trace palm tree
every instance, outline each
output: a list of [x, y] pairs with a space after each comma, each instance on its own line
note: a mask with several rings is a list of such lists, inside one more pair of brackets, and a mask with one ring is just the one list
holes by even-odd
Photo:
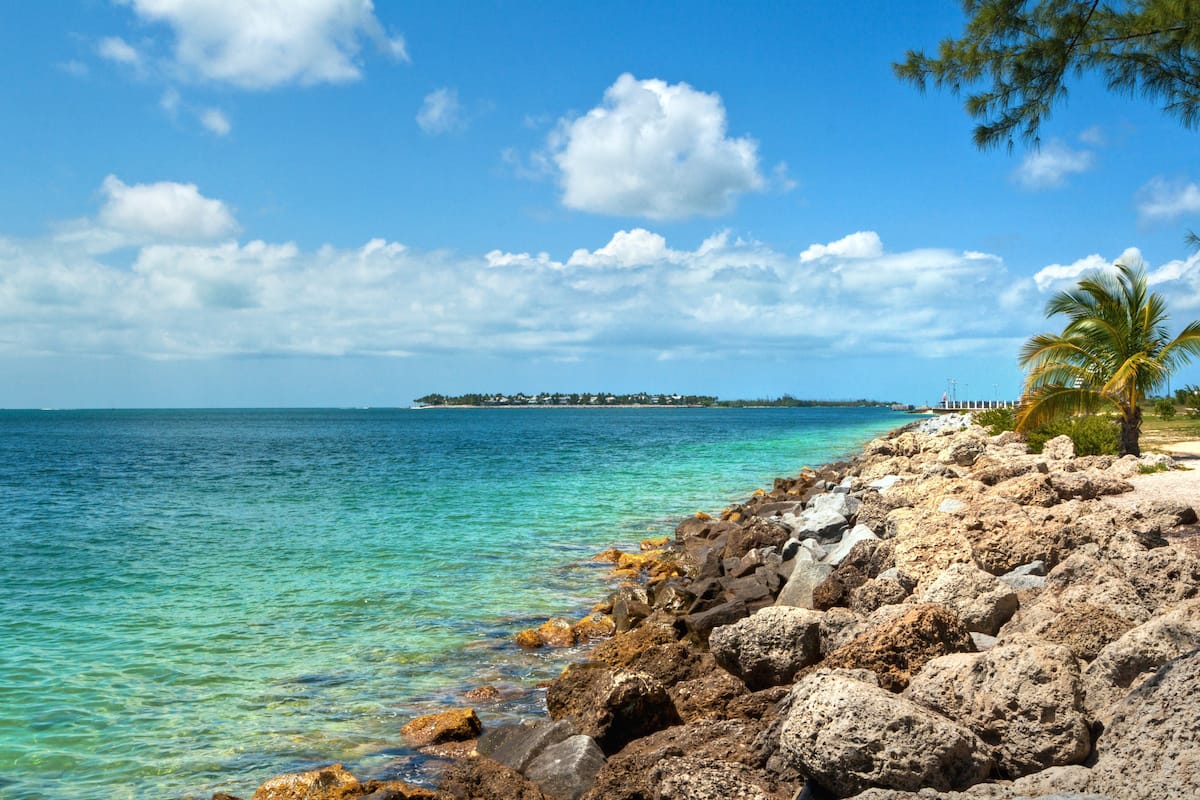
[[1046, 317], [1064, 314], [1069, 321], [1061, 334], [1039, 334], [1029, 339], [1020, 352], [1021, 367], [1029, 368], [1022, 405], [1017, 417], [1018, 430], [1029, 430], [1057, 417], [1105, 408], [1115, 409], [1120, 422], [1120, 447], [1123, 454], [1140, 455], [1139, 439], [1142, 414], [1138, 403], [1192, 356], [1200, 354], [1200, 321], [1190, 322], [1177, 337], [1169, 339], [1165, 302], [1160, 294], [1149, 291], [1144, 267], [1116, 264], [1116, 274], [1098, 271], [1085, 275], [1074, 289], [1053, 295], [1046, 306]]

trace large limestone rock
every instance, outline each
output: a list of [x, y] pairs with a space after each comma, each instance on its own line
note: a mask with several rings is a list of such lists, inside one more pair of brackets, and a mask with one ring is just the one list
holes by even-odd
[[[799, 514], [792, 515], [786, 514], [780, 517], [781, 522], [788, 527], [793, 535], [801, 539], [812, 537], [824, 543], [837, 541], [848, 528], [849, 524], [846, 517], [830, 509], [807, 509]], [[786, 541], [786, 535], [782, 541]]]
[[1188, 800], [1200, 796], [1200, 703], [1196, 703], [1196, 692], [1200, 682], [1200, 650], [1163, 665], [1154, 676], [1132, 692], [1114, 708], [1111, 722], [1097, 742], [1097, 761], [1092, 771], [1091, 790], [1124, 800]]
[[[921, 524], [911, 530], [905, 530], [897, 532], [894, 552], [895, 566], [899, 571], [916, 581], [921, 590], [953, 563], [974, 563], [971, 541], [958, 528], [945, 524], [949, 515], [928, 513], [921, 520]], [[908, 510], [902, 509], [889, 516], [889, 528], [893, 518]]]
[[649, 777], [654, 788], [652, 797], [656, 800], [740, 800], [773, 800], [772, 796], [756, 783], [754, 772], [744, 765], [715, 759], [701, 759], [685, 756], [661, 760], [652, 769]]
[[955, 611], [969, 631], [995, 635], [1003, 624], [1013, 615], [1019, 605], [1016, 592], [996, 578], [971, 564], [957, 563], [951, 565], [935, 580], [928, 586], [921, 598], [921, 602], [943, 604]]
[[1042, 454], [1044, 458], [1056, 461], [1069, 460], [1075, 458], [1075, 450], [1073, 441], [1068, 435], [1061, 435], [1048, 440], [1043, 446]]
[[776, 600], [776, 606], [789, 606], [808, 609], [814, 608], [813, 591], [833, 572], [834, 567], [828, 564], [797, 559], [792, 573], [782, 588]]
[[898, 605], [896, 615], [888, 621], [864, 632], [827, 655], [822, 665], [827, 668], [868, 669], [877, 675], [881, 687], [897, 693], [905, 688], [913, 675], [932, 659], [955, 652], [973, 652], [975, 647], [969, 632], [952, 610], [937, 604], [919, 604], [907, 609]]
[[1166, 663], [1200, 647], [1200, 599], [1185, 603], [1169, 613], [1156, 617], [1141, 625], [1130, 630], [1115, 641], [1103, 648], [1086, 670], [1083, 677], [1087, 709], [1094, 719], [1107, 720], [1114, 705]]
[[941, 791], [965, 788], [983, 780], [992, 768], [985, 744], [966, 729], [924, 707], [872, 685], [838, 673], [821, 670], [801, 680], [793, 690], [781, 728], [780, 755], [837, 797], [849, 797], [873, 786], [914, 792], [926, 786]]
[[548, 686], [546, 697], [547, 707], [552, 719], [572, 718], [581, 733], [592, 737], [606, 754], [614, 753], [630, 741], [679, 722], [678, 714], [664, 685], [653, 677], [644, 673], [612, 670], [596, 664], [573, 664]]
[[745, 681], [746, 685], [755, 690], [791, 683], [799, 670], [820, 660], [820, 633], [821, 613], [801, 608], [777, 606], [765, 608], [734, 624], [714, 629], [709, 640], [710, 651], [720, 665]]
[[929, 662], [911, 682], [904, 695], [964, 725], [992, 747], [992, 753], [1006, 776], [1015, 777], [1034, 773], [1049, 767], [1077, 764], [1087, 757], [1091, 748], [1089, 729], [1083, 712], [1080, 672], [1074, 655], [1065, 647], [1030, 640], [995, 646], [984, 653], [947, 655]]

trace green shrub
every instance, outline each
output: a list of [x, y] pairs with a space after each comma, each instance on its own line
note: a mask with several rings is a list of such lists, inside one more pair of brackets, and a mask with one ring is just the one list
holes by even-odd
[[1119, 426], [1112, 418], [1100, 415], [1088, 415], [1056, 420], [1028, 433], [1026, 438], [1032, 452], [1041, 454], [1044, 443], [1060, 435], [1067, 435], [1073, 440], [1076, 455], [1116, 455], [1119, 451]]
[[1174, 402], [1166, 397], [1155, 402], [1155, 412], [1163, 419], [1169, 419], [1175, 416], [1176, 412], [1176, 408]]
[[1016, 430], [1015, 410], [1008, 408], [996, 408], [974, 413], [973, 418], [974, 422], [985, 428], [990, 435], [996, 435], [1005, 431]]
[[1166, 464], [1160, 463], [1154, 464], [1138, 464], [1138, 472], [1141, 474], [1150, 474], [1169, 471], [1171, 469]]

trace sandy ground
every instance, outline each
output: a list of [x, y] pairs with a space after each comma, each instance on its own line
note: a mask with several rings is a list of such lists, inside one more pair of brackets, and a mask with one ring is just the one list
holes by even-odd
[[[1200, 511], [1200, 441], [1186, 441], [1156, 446], [1155, 450], [1162, 451], [1174, 458], [1180, 469], [1157, 473], [1133, 475], [1129, 480], [1135, 491], [1105, 498], [1106, 502], [1126, 507], [1136, 507], [1155, 500], [1170, 499], [1183, 502]], [[1200, 526], [1185, 526], [1165, 535], [1176, 546], [1200, 556]]]

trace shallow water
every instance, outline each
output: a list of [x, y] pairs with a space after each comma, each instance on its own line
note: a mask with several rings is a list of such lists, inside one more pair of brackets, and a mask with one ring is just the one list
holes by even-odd
[[492, 682], [510, 698], [489, 711], [493, 718], [531, 712], [538, 699], [526, 689], [554, 672], [564, 654], [520, 654], [509, 644], [515, 630], [558, 613], [582, 613], [607, 590], [605, 572], [587, 561], [599, 549], [669, 531], [679, 518], [700, 509], [714, 510], [778, 476], [849, 453], [870, 437], [910, 419], [883, 409], [448, 409], [424, 410], [0, 412], [0, 696], [0, 799], [207, 797], [218, 790], [246, 796], [272, 774], [340, 760], [358, 774], [410, 777], [413, 764], [396, 733], [410, 717], [452, 702], [463, 688]]

